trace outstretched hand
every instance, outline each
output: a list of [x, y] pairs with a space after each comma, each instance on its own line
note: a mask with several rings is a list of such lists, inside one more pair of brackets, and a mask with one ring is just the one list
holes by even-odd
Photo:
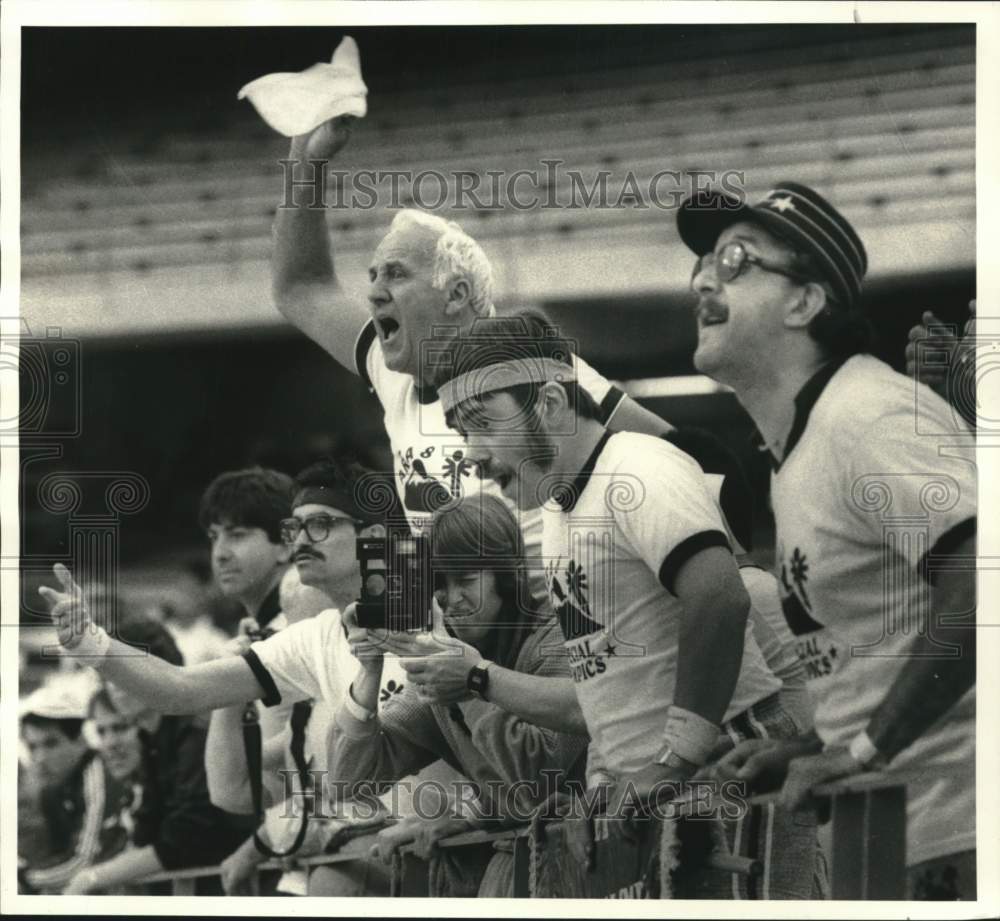
[[82, 589], [74, 580], [69, 570], [62, 563], [56, 563], [53, 567], [53, 571], [61, 586], [61, 591], [45, 586], [39, 587], [39, 593], [50, 605], [50, 615], [57, 629], [60, 644], [66, 649], [73, 649], [80, 643], [87, 628], [91, 623]]
[[[960, 349], [972, 349], [976, 326], [976, 300], [969, 302], [970, 316], [964, 327], [961, 337], [957, 336], [951, 327], [938, 318], [931, 310], [922, 313], [921, 322], [910, 329], [905, 353], [906, 363], [906, 373], [948, 399], [948, 377], [953, 368], [955, 353]], [[933, 349], [936, 361], [918, 361], [918, 342], [925, 349]], [[948, 361], [941, 361], [939, 357], [940, 352], [948, 355]]]

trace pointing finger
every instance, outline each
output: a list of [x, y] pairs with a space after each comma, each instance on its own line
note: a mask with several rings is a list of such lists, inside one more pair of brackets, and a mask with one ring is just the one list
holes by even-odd
[[46, 586], [40, 586], [38, 590], [40, 595], [48, 601], [51, 605], [55, 606], [62, 601], [67, 600], [65, 594], [55, 590]]
[[71, 595], [78, 596], [81, 592], [80, 588], [75, 582], [70, 572], [67, 567], [60, 563], [56, 563], [53, 567], [54, 573], [66, 592]]

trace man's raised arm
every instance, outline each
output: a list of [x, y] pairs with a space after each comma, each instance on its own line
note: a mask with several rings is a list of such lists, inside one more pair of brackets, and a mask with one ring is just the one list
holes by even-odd
[[84, 663], [97, 669], [102, 675], [155, 711], [166, 714], [193, 714], [258, 698], [266, 693], [243, 658], [233, 657], [215, 660], [194, 666], [176, 666], [109, 637], [105, 631], [91, 623], [82, 591], [64, 565], [55, 564], [54, 571], [62, 586], [62, 592], [43, 586], [39, 591], [52, 606], [51, 615], [58, 630], [60, 645], [84, 659]]
[[272, 285], [275, 304], [284, 317], [329, 353], [348, 370], [355, 373], [354, 346], [358, 333], [368, 318], [367, 310], [345, 293], [336, 278], [324, 203], [315, 188], [305, 188], [328, 166], [327, 161], [345, 145], [350, 135], [350, 118], [345, 116], [323, 123], [309, 134], [293, 137], [287, 168], [296, 184], [278, 207], [274, 227], [274, 250], [272, 268]]

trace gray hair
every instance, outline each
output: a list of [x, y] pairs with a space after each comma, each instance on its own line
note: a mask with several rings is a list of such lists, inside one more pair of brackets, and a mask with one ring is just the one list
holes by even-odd
[[432, 214], [414, 209], [403, 209], [396, 214], [390, 226], [390, 231], [410, 225], [417, 225], [429, 230], [437, 235], [432, 278], [432, 287], [444, 291], [450, 283], [459, 278], [465, 279], [470, 287], [469, 303], [474, 313], [479, 316], [494, 316], [492, 267], [487, 256], [478, 243], [456, 223]]

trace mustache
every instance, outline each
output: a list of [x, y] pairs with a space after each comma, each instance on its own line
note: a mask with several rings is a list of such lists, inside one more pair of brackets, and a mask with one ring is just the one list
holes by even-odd
[[304, 548], [297, 551], [293, 554], [293, 560], [297, 560], [303, 558], [311, 558], [319, 560], [325, 559], [325, 557], [319, 552], [309, 549]]

